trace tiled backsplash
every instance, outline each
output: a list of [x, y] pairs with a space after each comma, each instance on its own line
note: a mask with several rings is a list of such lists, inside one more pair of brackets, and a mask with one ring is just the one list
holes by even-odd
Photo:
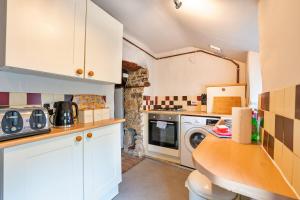
[[298, 194], [300, 194], [300, 85], [279, 90], [267, 92], [260, 95], [259, 102], [260, 113], [264, 113], [264, 127], [261, 128], [262, 138], [263, 142], [262, 143], [264, 148], [279, 167], [291, 185], [294, 187]]
[[183, 109], [188, 110], [200, 110], [201, 102], [201, 96], [144, 96], [143, 99], [143, 109], [146, 110], [150, 110], [154, 108], [154, 106], [160, 106], [163, 108], [172, 108], [175, 106], [182, 106]]
[[41, 105], [42, 103], [42, 98], [41, 93], [22, 93], [4, 92], [0, 92], [0, 106], [11, 106], [30, 105]]
[[[65, 101], [63, 100], [70, 101], [73, 97], [73, 95], [67, 94], [58, 94], [38, 93], [24, 93], [4, 92], [0, 92], [0, 106], [14, 106], [35, 105], [42, 105], [46, 103], [53, 104], [54, 102], [61, 101]], [[85, 95], [83, 96], [88, 96], [91, 98], [87, 98], [83, 99], [88, 103], [87, 99], [93, 99], [97, 100], [97, 102], [106, 104], [106, 98], [105, 96], [93, 95]], [[75, 97], [77, 96], [76, 94]]]

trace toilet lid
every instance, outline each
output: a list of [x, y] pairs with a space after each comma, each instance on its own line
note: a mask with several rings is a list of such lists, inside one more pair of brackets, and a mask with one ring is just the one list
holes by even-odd
[[207, 199], [229, 200], [235, 199], [236, 195], [235, 193], [234, 193], [217, 186], [211, 183], [211, 181], [205, 176], [196, 170], [194, 170], [189, 176], [186, 183], [187, 187], [192, 191], [198, 195]]

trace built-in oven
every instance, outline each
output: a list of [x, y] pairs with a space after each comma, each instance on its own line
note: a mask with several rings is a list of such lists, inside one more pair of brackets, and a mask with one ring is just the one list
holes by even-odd
[[152, 145], [163, 147], [171, 149], [178, 150], [179, 142], [179, 115], [156, 114], [149, 114], [149, 121], [148, 128], [149, 126], [148, 137], [148, 142], [151, 146]]

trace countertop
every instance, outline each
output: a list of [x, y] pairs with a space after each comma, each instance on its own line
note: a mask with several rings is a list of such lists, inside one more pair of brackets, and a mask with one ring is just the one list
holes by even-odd
[[119, 123], [125, 122], [125, 119], [107, 119], [109, 120], [104, 120], [92, 123], [85, 123], [87, 124], [79, 123], [74, 125], [73, 127], [69, 128], [53, 128], [52, 127], [51, 132], [43, 134], [32, 136], [16, 139], [0, 142], [0, 148], [6, 148], [10, 147], [27, 143], [34, 142], [42, 140], [51, 138], [65, 135], [88, 130], [102, 127]]
[[261, 146], [262, 145], [252, 144], [246, 145], [237, 143], [229, 139], [220, 139], [211, 135], [207, 135], [207, 136], [196, 149], [193, 153], [193, 158], [196, 168], [202, 173], [210, 179], [213, 183], [231, 191], [256, 199], [262, 200], [287, 199], [297, 199], [296, 195], [280, 173], [276, 166], [268, 156]]
[[198, 111], [159, 111], [147, 110], [142, 111], [145, 113], [163, 114], [178, 115], [195, 116], [209, 116], [218, 117], [227, 118], [231, 118], [231, 115], [225, 115], [219, 114], [209, 113]]

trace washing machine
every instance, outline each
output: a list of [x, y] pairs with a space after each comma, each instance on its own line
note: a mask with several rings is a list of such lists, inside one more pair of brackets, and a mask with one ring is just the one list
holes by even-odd
[[195, 168], [193, 162], [192, 157], [192, 153], [196, 148], [209, 133], [202, 128], [203, 126], [212, 125], [216, 124], [220, 119], [220, 117], [195, 116], [182, 116], [181, 119], [181, 134], [180, 157], [181, 165], [186, 166], [191, 168]]

